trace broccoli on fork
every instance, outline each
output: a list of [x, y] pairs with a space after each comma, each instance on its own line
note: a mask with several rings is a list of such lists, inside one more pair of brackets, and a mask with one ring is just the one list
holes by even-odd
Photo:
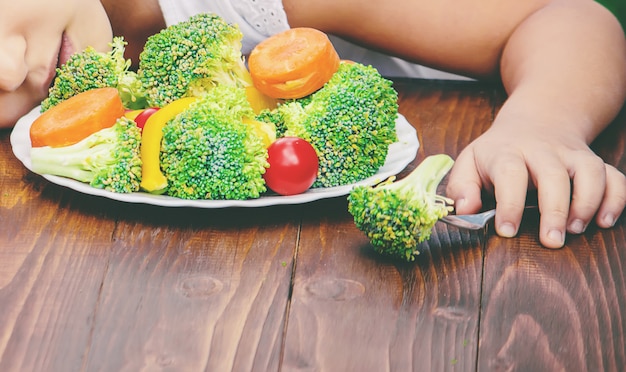
[[43, 112], [63, 101], [77, 94], [91, 89], [107, 87], [117, 88], [125, 108], [130, 109], [140, 109], [146, 106], [143, 88], [134, 71], [129, 70], [131, 61], [124, 58], [125, 47], [126, 43], [122, 37], [115, 37], [110, 44], [112, 49], [108, 52], [98, 52], [92, 47], [88, 47], [84, 50], [71, 56], [68, 61], [57, 69], [53, 84], [49, 90], [48, 97], [41, 103], [41, 111]]
[[156, 34], [149, 37], [139, 58], [138, 74], [147, 92], [149, 105], [161, 107], [174, 100], [186, 96], [199, 96], [219, 84], [243, 87], [251, 85], [251, 79], [243, 59], [241, 51], [242, 46], [241, 41], [243, 36], [238, 26], [228, 23], [216, 14], [202, 13], [191, 17], [185, 21], [170, 26]]
[[398, 181], [394, 181], [394, 177], [373, 186], [358, 186], [352, 189], [348, 198], [348, 209], [354, 218], [355, 225], [365, 233], [376, 251], [381, 254], [410, 261], [414, 260], [419, 253], [416, 247], [418, 243], [430, 238], [432, 229], [437, 221], [448, 214], [453, 209], [450, 205], [453, 201], [436, 193], [438, 185], [455, 162], [446, 154], [439, 154], [428, 157], [406, 177]]
[[138, 192], [141, 178], [141, 163], [140, 152], [141, 132], [132, 120], [122, 117], [111, 127], [103, 129], [88, 136], [76, 144], [62, 147], [33, 147], [30, 152], [33, 171], [37, 173], [61, 176], [88, 183], [93, 187], [119, 193]]

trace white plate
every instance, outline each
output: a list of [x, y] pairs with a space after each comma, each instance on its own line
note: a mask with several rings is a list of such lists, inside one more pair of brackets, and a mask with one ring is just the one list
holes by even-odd
[[[216, 208], [233, 207], [258, 207], [283, 204], [299, 204], [332, 197], [347, 195], [355, 185], [368, 184], [374, 184], [400, 172], [415, 158], [419, 145], [415, 130], [401, 114], [395, 123], [399, 141], [390, 145], [388, 156], [385, 163], [375, 175], [355, 184], [326, 188], [311, 189], [304, 193], [290, 196], [266, 195], [256, 199], [244, 200], [188, 200], [162, 195], [154, 195], [142, 192], [128, 193], [116, 193], [91, 187], [87, 184], [67, 178], [49, 175], [42, 175], [47, 181], [87, 194], [100, 196], [120, 201], [132, 203], [143, 203], [161, 206], [174, 207]], [[11, 134], [10, 140], [15, 156], [31, 171], [30, 151], [31, 147], [29, 129], [34, 119], [38, 117], [40, 110], [38, 106], [18, 121]]]

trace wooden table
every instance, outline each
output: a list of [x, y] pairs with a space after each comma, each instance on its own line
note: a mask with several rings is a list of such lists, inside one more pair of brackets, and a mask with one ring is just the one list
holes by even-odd
[[[528, 214], [517, 238], [498, 238], [491, 227], [479, 232], [466, 232], [440, 223], [414, 263], [396, 263], [375, 255], [347, 212], [345, 196], [302, 205], [207, 210], [128, 204], [83, 194], [52, 184], [26, 170], [11, 152], [8, 130], [0, 134], [0, 371], [477, 371], [620, 371], [626, 367], [626, 223], [623, 218], [609, 231], [592, 227], [582, 236], [569, 236], [563, 250], [541, 249], [537, 237], [537, 215]], [[462, 148], [487, 128], [505, 96], [499, 87], [470, 82], [437, 82], [397, 80], [401, 111], [417, 129], [421, 146], [412, 168], [426, 155], [443, 152], [456, 156]], [[626, 112], [621, 115], [593, 146], [607, 161], [626, 171]]]

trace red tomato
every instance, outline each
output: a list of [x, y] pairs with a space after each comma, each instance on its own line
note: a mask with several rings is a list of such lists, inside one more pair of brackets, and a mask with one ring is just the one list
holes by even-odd
[[144, 126], [148, 118], [154, 113], [160, 109], [156, 107], [151, 107], [145, 109], [135, 117], [134, 121], [139, 128], [143, 129]]
[[317, 177], [318, 167], [318, 158], [314, 148], [306, 140], [296, 137], [285, 137], [275, 140], [268, 148], [268, 157], [269, 167], [264, 174], [264, 178], [268, 187], [275, 192], [282, 195], [292, 195], [302, 193], [309, 189]]

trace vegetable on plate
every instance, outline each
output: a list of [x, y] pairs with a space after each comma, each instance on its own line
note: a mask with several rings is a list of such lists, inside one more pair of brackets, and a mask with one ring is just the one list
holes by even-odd
[[192, 97], [185, 97], [171, 102], [148, 117], [142, 130], [141, 143], [142, 174], [141, 189], [149, 193], [160, 194], [165, 193], [167, 186], [167, 180], [161, 170], [160, 160], [161, 144], [163, 136], [163, 129], [167, 122], [188, 108], [198, 98]]
[[140, 55], [137, 75], [145, 87], [148, 105], [161, 107], [179, 98], [191, 96], [200, 96], [218, 85], [227, 85], [241, 87], [251, 86], [252, 82], [241, 52], [243, 35], [236, 24], [230, 24], [216, 14], [208, 13], [200, 13], [184, 21], [171, 25], [148, 38]]
[[135, 122], [138, 127], [143, 130], [144, 127], [149, 117], [151, 116], [161, 108], [155, 107], [150, 107], [142, 110], [133, 117], [132, 118]]
[[100, 130], [114, 125], [117, 119], [124, 116], [125, 110], [116, 88], [105, 87], [86, 91], [78, 94], [62, 102], [46, 111], [34, 120], [30, 128], [30, 136], [32, 147], [40, 147], [44, 146], [59, 147], [71, 145]]
[[126, 43], [122, 37], [114, 37], [110, 45], [112, 49], [108, 52], [98, 52], [92, 47], [88, 47], [84, 50], [72, 55], [66, 63], [56, 69], [56, 76], [49, 90], [48, 97], [42, 102], [41, 107], [42, 112], [77, 94], [97, 88], [112, 87], [117, 89], [124, 105], [128, 109], [140, 109], [145, 107], [145, 94], [142, 84], [138, 79], [136, 73], [129, 69], [132, 62], [124, 57]]
[[218, 85], [206, 93], [187, 109], [166, 123], [164, 127], [160, 156], [160, 165], [167, 182], [167, 195], [183, 199], [240, 200], [259, 198], [267, 189], [262, 176], [267, 167], [267, 150], [263, 141], [249, 125], [243, 122], [242, 118], [255, 116], [246, 97], [245, 89], [227, 85]]
[[303, 27], [296, 27], [271, 36], [257, 45], [250, 54], [248, 64], [253, 83], [260, 91], [268, 96], [281, 99], [287, 99], [300, 98], [308, 95], [321, 88], [338, 69], [340, 59], [333, 45], [326, 34], [316, 29]]
[[273, 142], [268, 149], [268, 159], [269, 167], [263, 176], [269, 189], [281, 195], [293, 195], [302, 193], [309, 189], [315, 180], [318, 172], [318, 159], [314, 148], [306, 141], [300, 138], [294, 137], [282, 137]]
[[[125, 59], [123, 38], [114, 38], [109, 53], [101, 53], [89, 48], [71, 58], [57, 71], [58, 76], [46, 102], [46, 111], [31, 125], [32, 147], [67, 147], [114, 125], [119, 118], [134, 123], [141, 136], [138, 142], [140, 167], [133, 162], [133, 171], [140, 169], [141, 174], [135, 177], [142, 191], [187, 199], [248, 199], [261, 197], [269, 188], [280, 195], [292, 195], [314, 188], [331, 187], [351, 184], [376, 174], [385, 162], [391, 144], [396, 140], [395, 122], [398, 116], [397, 94], [390, 81], [381, 76], [375, 68], [357, 63], [342, 61], [325, 33], [311, 28], [295, 28], [271, 37], [256, 47], [249, 59], [250, 71], [244, 62], [241, 49], [242, 34], [237, 25], [228, 23], [216, 14], [203, 13], [171, 26], [149, 37], [139, 58], [137, 72], [129, 71], [130, 61]], [[55, 168], [54, 174], [92, 182], [86, 175], [69, 169], [65, 174]], [[40, 159], [39, 170], [52, 171], [53, 167]], [[296, 160], [297, 166], [288, 162], [287, 149]], [[49, 158], [66, 162], [67, 155]], [[93, 157], [86, 152], [87, 163]]]
[[254, 133], [254, 135], [261, 139], [262, 143], [267, 149], [276, 139], [276, 129], [274, 124], [270, 122], [266, 122], [253, 119], [245, 116], [242, 120], [244, 124], [250, 127]]
[[93, 187], [119, 193], [126, 193], [138, 191], [141, 177], [141, 161], [139, 150], [141, 139], [140, 130], [131, 119], [121, 116], [112, 126], [99, 130], [76, 143], [68, 146], [58, 147], [52, 147], [48, 146], [31, 148], [30, 154], [33, 171], [39, 174], [46, 174], [66, 177], [88, 183]]
[[302, 138], [310, 143], [316, 150], [319, 160], [319, 172], [313, 187], [333, 187], [355, 183], [376, 174], [385, 163], [390, 145], [397, 140], [396, 123], [398, 116], [397, 92], [393, 88], [391, 81], [381, 76], [375, 68], [357, 63], [342, 63], [337, 71], [323, 87], [312, 94], [303, 98], [287, 101], [272, 111], [265, 111], [257, 116], [257, 120], [266, 120], [274, 123], [280, 136], [293, 136]]
[[258, 114], [265, 110], [272, 110], [276, 108], [279, 104], [280, 100], [268, 96], [258, 90], [254, 85], [246, 86], [246, 94], [249, 102], [255, 114]]

